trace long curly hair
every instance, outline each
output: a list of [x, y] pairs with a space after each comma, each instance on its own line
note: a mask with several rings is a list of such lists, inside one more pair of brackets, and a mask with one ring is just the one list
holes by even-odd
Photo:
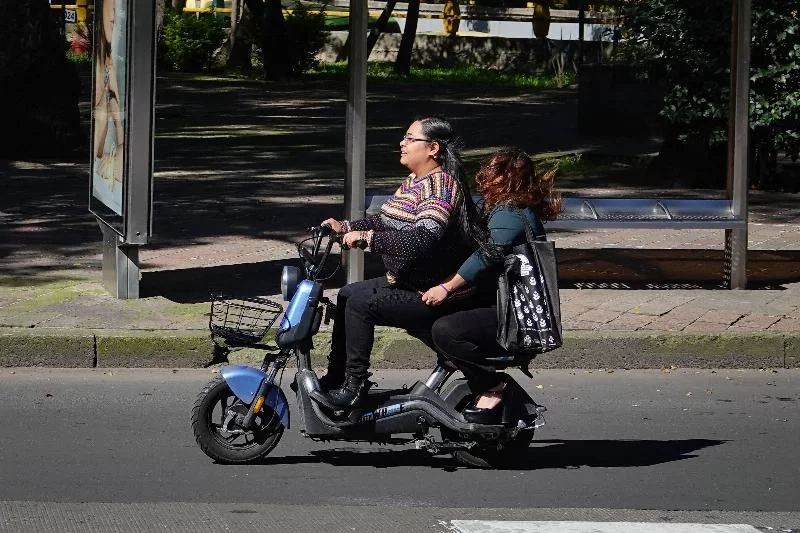
[[554, 189], [555, 168], [544, 171], [539, 170], [526, 152], [516, 148], [503, 148], [490, 155], [482, 165], [476, 176], [476, 185], [484, 200], [484, 213], [488, 214], [495, 206], [503, 204], [521, 208], [531, 208], [541, 220], [554, 220], [562, 208], [561, 193]]

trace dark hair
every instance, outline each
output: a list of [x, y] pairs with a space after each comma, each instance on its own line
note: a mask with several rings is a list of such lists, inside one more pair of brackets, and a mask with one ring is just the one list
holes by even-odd
[[440, 148], [435, 158], [444, 171], [454, 178], [461, 187], [464, 200], [463, 207], [457, 215], [458, 224], [461, 234], [467, 242], [475, 247], [482, 247], [488, 236], [488, 231], [482, 223], [478, 210], [473, 200], [469, 185], [464, 176], [461, 152], [463, 141], [456, 135], [450, 122], [440, 117], [425, 117], [416, 119], [421, 123], [421, 132], [429, 140], [437, 143]]
[[484, 211], [487, 215], [494, 206], [503, 204], [523, 208], [531, 208], [541, 220], [554, 220], [562, 208], [561, 193], [554, 189], [555, 168], [544, 171], [539, 170], [526, 152], [516, 148], [503, 148], [490, 155], [478, 171], [476, 178], [476, 184], [484, 200]]
[[111, 56], [111, 36], [105, 35], [104, 17], [105, 3], [106, 0], [95, 0], [93, 11], [93, 23], [95, 36], [93, 40], [94, 55], [97, 62], [104, 61]]

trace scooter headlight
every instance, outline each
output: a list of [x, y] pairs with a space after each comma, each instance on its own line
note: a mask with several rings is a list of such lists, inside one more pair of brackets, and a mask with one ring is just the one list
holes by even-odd
[[282, 271], [281, 280], [281, 290], [282, 298], [286, 301], [290, 301], [295, 293], [299, 284], [302, 279], [302, 275], [300, 269], [294, 266], [284, 266]]

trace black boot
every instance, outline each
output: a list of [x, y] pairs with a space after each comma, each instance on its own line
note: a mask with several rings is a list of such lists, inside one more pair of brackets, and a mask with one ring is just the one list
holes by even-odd
[[348, 374], [341, 388], [328, 392], [328, 397], [333, 405], [341, 407], [354, 407], [360, 399], [362, 395], [366, 393], [369, 387], [369, 382], [367, 377], [358, 377]]
[[328, 356], [328, 362], [327, 373], [318, 379], [321, 389], [324, 391], [331, 391], [342, 387], [345, 380], [345, 362], [344, 358], [336, 358], [332, 354]]

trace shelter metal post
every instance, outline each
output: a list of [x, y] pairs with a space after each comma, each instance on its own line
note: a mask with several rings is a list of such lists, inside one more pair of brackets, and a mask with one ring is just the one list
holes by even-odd
[[[350, 44], [348, 64], [349, 75], [346, 118], [346, 165], [345, 188], [345, 218], [349, 220], [361, 219], [364, 215], [365, 203], [365, 154], [366, 132], [366, 80], [368, 11], [366, 2], [356, 1], [350, 2], [349, 19], [349, 38]], [[354, 249], [347, 252], [347, 283], [364, 279], [364, 253], [360, 250]]]
[[[727, 184], [727, 194], [732, 206], [734, 216], [747, 218], [748, 214], [749, 126], [749, 93], [750, 71], [751, 29], [751, 0], [732, 0], [731, 71], [731, 86], [729, 122]], [[730, 289], [745, 289], [747, 284], [746, 276], [748, 235], [747, 224], [743, 229], [725, 230], [725, 279]]]
[[98, 222], [103, 236], [102, 259], [102, 279], [104, 288], [114, 297], [120, 299], [139, 299], [139, 290], [140, 272], [138, 256], [139, 245], [126, 245], [118, 233], [102, 222]]
[[[113, 161], [112, 180], [96, 168], [100, 159], [93, 153], [90, 166], [91, 188], [88, 210], [97, 217], [103, 237], [102, 274], [104, 286], [115, 297], [121, 299], [134, 299], [139, 297], [140, 289], [139, 247], [148, 243], [152, 230], [153, 129], [154, 119], [155, 69], [155, 3], [132, 0], [115, 0], [115, 25], [120, 33], [118, 53], [113, 54], [118, 76], [116, 80], [119, 90], [115, 95], [119, 110], [113, 113], [122, 133], [116, 133], [110, 140], [107, 129], [94, 127], [96, 116], [93, 109], [92, 144], [96, 135], [106, 136], [99, 139], [100, 146], [113, 145], [115, 150], [113, 160], [103, 154], [104, 161]], [[94, 77], [108, 75], [107, 66], [96, 59], [93, 63]], [[108, 121], [104, 114], [100, 120]]]

